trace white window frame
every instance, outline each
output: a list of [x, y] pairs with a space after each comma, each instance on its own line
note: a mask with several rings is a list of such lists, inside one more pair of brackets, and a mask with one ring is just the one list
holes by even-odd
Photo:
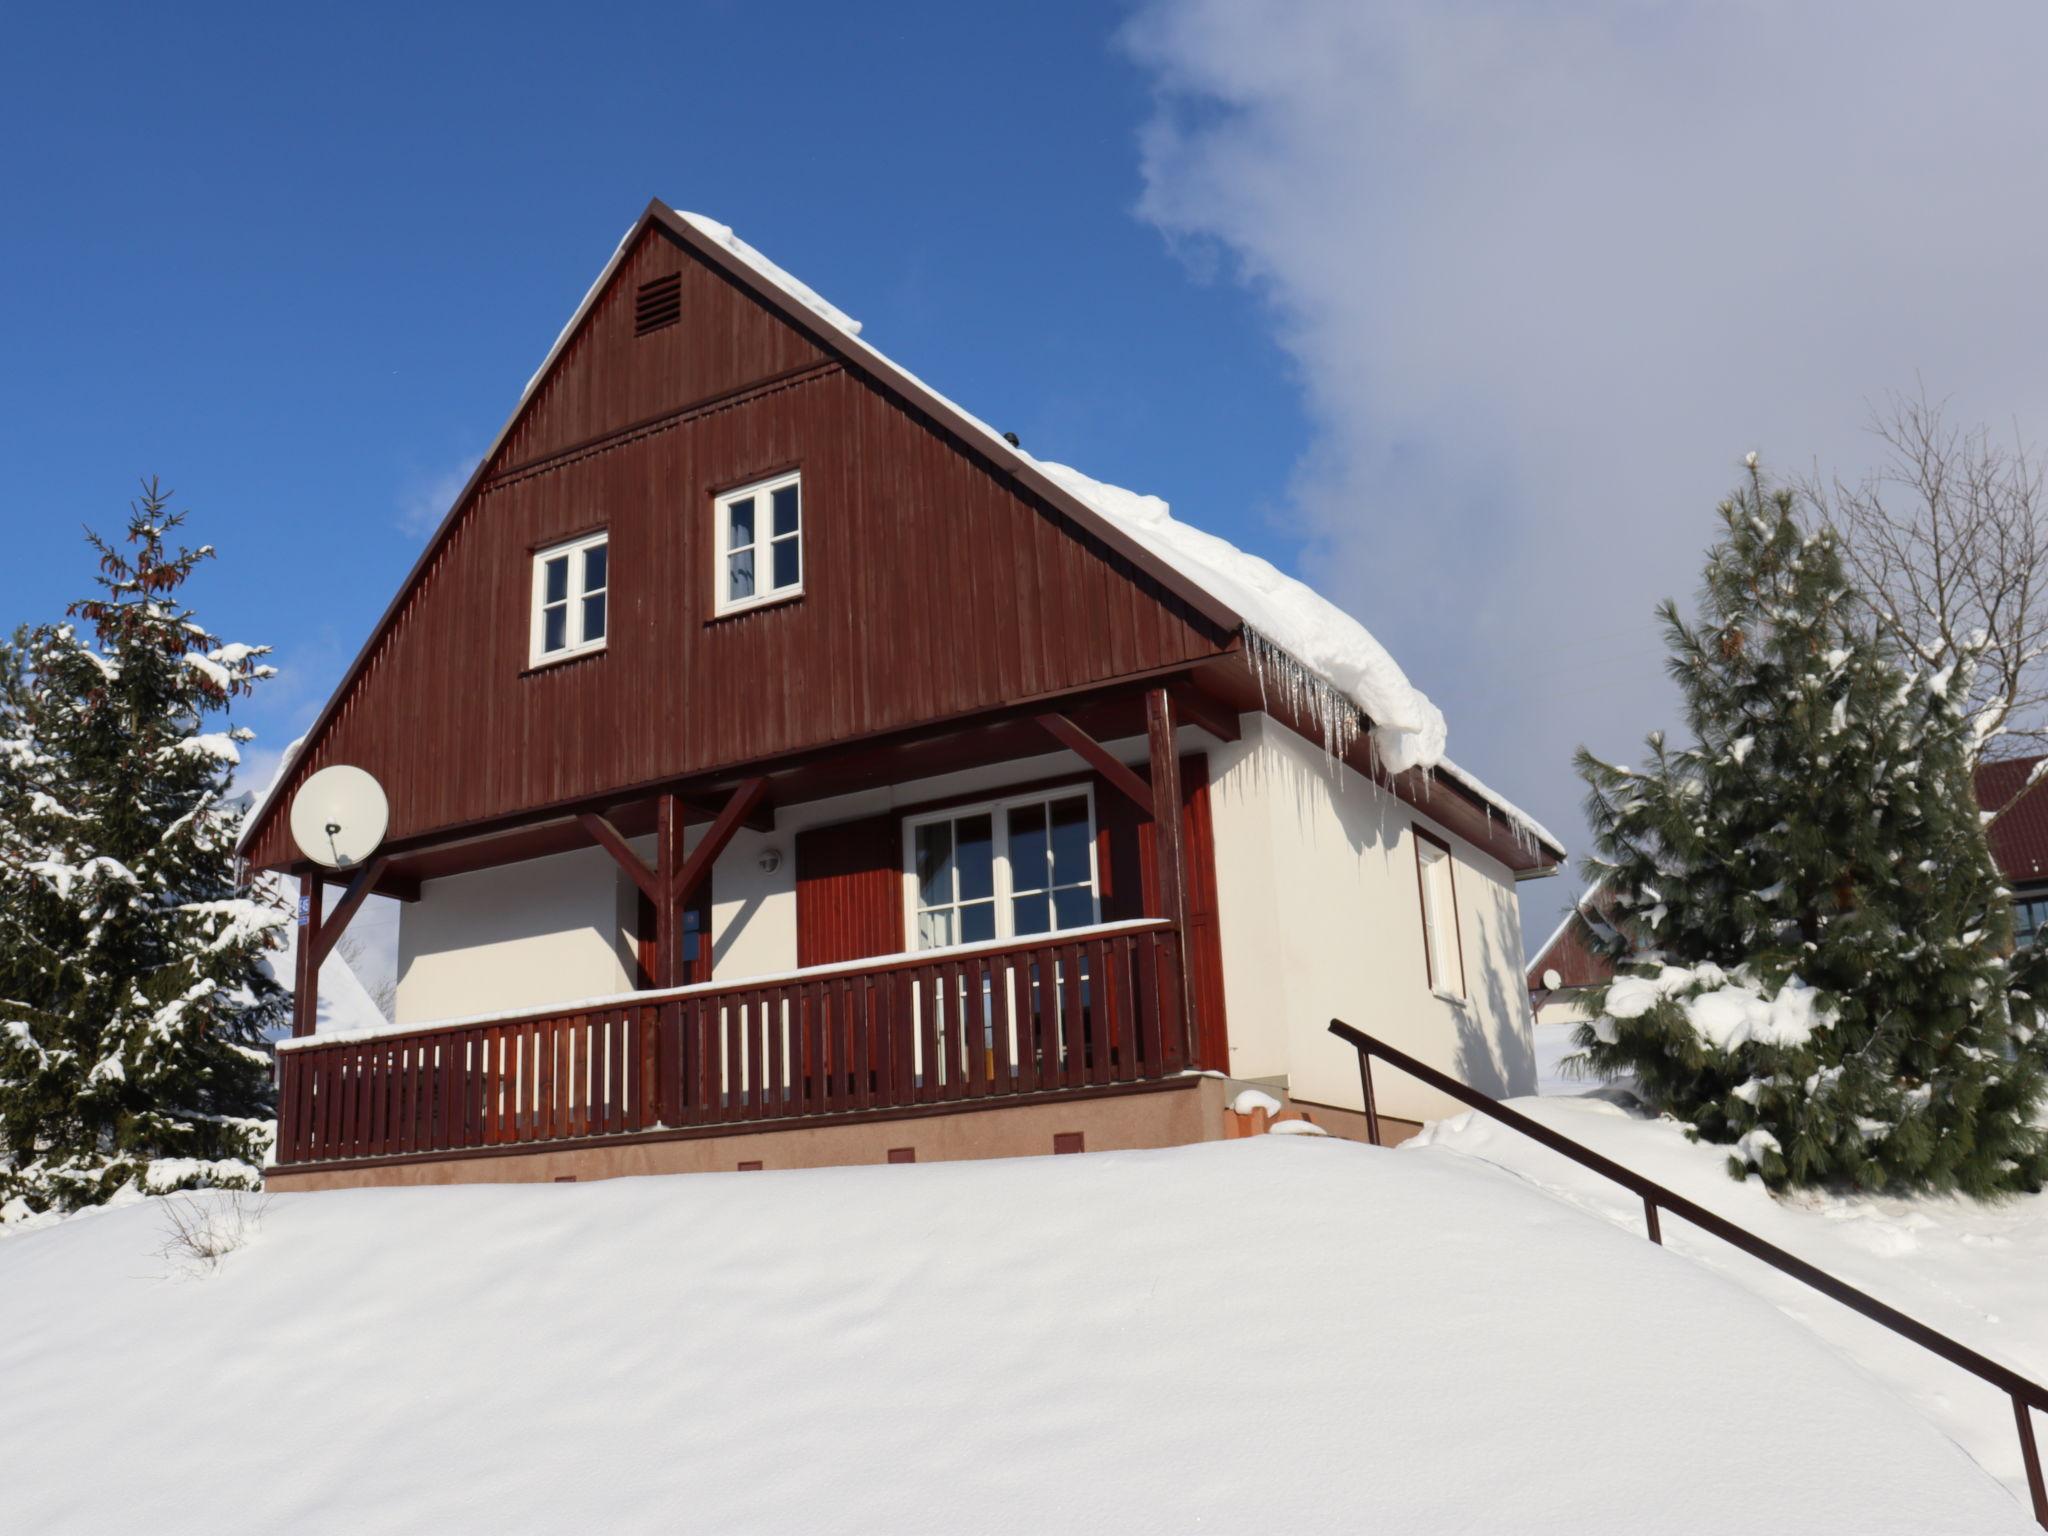
[[[1426, 978], [1434, 995], [1460, 1004], [1465, 1001], [1461, 931], [1455, 887], [1455, 859], [1450, 849], [1417, 828], [1414, 837]], [[1434, 872], [1441, 866], [1447, 912], [1440, 910]]]
[[[602, 651], [608, 646], [611, 629], [609, 530], [605, 529], [535, 550], [532, 563], [529, 647], [529, 667], [540, 667]], [[566, 647], [552, 651], [544, 651], [545, 623], [545, 572], [549, 561], [566, 556], [568, 560]], [[585, 598], [601, 594], [605, 600], [605, 634], [593, 640], [583, 637]], [[583, 585], [585, 551], [606, 546], [606, 579], [604, 587], [587, 590]]]
[[[936, 954], [967, 946], [964, 940], [926, 950], [918, 948], [919, 886], [916, 867], [916, 834], [919, 827], [987, 814], [991, 817], [994, 863], [995, 940], [979, 942], [1006, 942], [1020, 938], [1015, 929], [1012, 898], [1016, 888], [1009, 853], [1009, 813], [1013, 808], [1050, 803], [1080, 797], [1087, 806], [1090, 913], [1086, 928], [1101, 924], [1099, 830], [1093, 784], [1082, 782], [938, 809], [904, 818], [902, 836], [904, 931], [909, 949], [920, 954]], [[1055, 942], [1060, 934], [1075, 932], [1079, 929], [1054, 927], [1026, 938]], [[1049, 901], [1048, 912], [1057, 923], [1057, 915]]]
[[[802, 597], [808, 568], [803, 545], [804, 512], [801, 470], [793, 470], [719, 493], [714, 498], [714, 614], [721, 617]], [[733, 503], [751, 497], [756, 501], [753, 543], [747, 547], [755, 552], [755, 590], [752, 595], [736, 599], [729, 597], [729, 558], [735, 551], [730, 544], [731, 524], [729, 509]], [[772, 576], [774, 544], [792, 540], [797, 544], [797, 581], [789, 586], [763, 590], [762, 581]], [[778, 536], [773, 533], [772, 493], [786, 487], [796, 487], [798, 505], [797, 527], [794, 533]]]

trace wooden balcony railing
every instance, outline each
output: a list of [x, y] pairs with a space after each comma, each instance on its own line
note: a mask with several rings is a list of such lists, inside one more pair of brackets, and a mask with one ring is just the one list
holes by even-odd
[[1170, 923], [1115, 924], [1056, 936], [616, 998], [528, 1016], [434, 1025], [352, 1038], [303, 1037], [280, 1045], [280, 1127], [274, 1159], [279, 1166], [509, 1146], [703, 1126], [793, 1120], [1052, 1093], [1171, 1076], [1188, 1063], [1179, 944]]

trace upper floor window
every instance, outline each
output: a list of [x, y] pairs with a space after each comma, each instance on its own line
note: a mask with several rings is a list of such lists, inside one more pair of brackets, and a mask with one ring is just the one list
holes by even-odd
[[537, 665], [601, 649], [605, 645], [608, 628], [608, 535], [600, 532], [538, 551], [534, 556], [530, 664]]
[[1098, 921], [1099, 906], [1091, 793], [1083, 788], [946, 811], [913, 819], [905, 825], [915, 947], [922, 950], [1087, 927]]
[[792, 472], [721, 494], [715, 499], [717, 614], [724, 614], [802, 594], [801, 511], [800, 473]]
[[1458, 998], [1464, 997], [1462, 946], [1454, 882], [1454, 863], [1448, 847], [1419, 828], [1414, 829], [1426, 969], [1430, 988], [1442, 995]]

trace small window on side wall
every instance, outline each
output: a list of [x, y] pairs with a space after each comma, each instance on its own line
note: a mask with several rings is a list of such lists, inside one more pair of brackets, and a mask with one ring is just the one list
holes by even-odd
[[596, 651], [605, 647], [608, 634], [608, 534], [601, 532], [540, 550], [534, 555], [529, 664], [536, 666]]
[[714, 502], [716, 545], [716, 613], [722, 615], [800, 596], [803, 589], [801, 474], [792, 472], [720, 494]]
[[1441, 995], [1462, 999], [1465, 995], [1461, 938], [1454, 878], [1454, 864], [1448, 846], [1419, 827], [1414, 830], [1426, 976], [1431, 989]]

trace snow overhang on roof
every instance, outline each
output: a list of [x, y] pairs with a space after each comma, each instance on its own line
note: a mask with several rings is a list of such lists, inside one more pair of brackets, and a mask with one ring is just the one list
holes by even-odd
[[[1556, 862], [1566, 857], [1563, 844], [1540, 823], [1445, 757], [1447, 727], [1442, 713], [1362, 624], [1309, 586], [1220, 537], [1173, 518], [1166, 501], [1103, 482], [1062, 464], [1038, 459], [867, 343], [858, 322], [716, 220], [656, 202], [629, 228], [561, 331], [400, 590], [401, 599], [432, 555], [527, 404], [641, 232], [654, 223], [734, 276], [791, 318], [810, 321], [825, 342], [973, 441], [989, 457], [1221, 627], [1242, 632], [1248, 658], [1264, 684], [1317, 724], [1330, 751], [1341, 757], [1362, 725], [1369, 731], [1379, 763], [1392, 775], [1417, 770], [1441, 775], [1503, 819], [1518, 841]], [[286, 781], [304, 747], [316, 739], [398, 605], [396, 598], [310, 731], [288, 751], [272, 787]], [[239, 847], [246, 845], [270, 807], [267, 792], [246, 818]]]

